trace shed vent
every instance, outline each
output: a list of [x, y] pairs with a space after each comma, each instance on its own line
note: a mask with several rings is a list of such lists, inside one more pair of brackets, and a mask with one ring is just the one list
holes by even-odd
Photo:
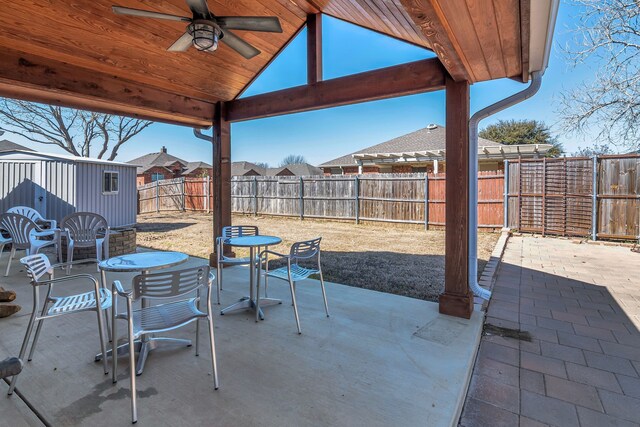
[[427, 127], [428, 130], [432, 130], [437, 128], [438, 126], [435, 124], [429, 124]]

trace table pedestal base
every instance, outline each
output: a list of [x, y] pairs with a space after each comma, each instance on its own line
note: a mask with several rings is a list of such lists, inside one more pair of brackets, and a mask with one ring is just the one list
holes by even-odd
[[[168, 346], [183, 346], [190, 347], [192, 344], [191, 340], [174, 338], [160, 337], [154, 337], [144, 341], [140, 340], [136, 340], [134, 343], [134, 348], [135, 352], [139, 353], [136, 363], [136, 375], [141, 375], [143, 371], [146, 360], [150, 352], [158, 348]], [[118, 346], [116, 349], [117, 356], [121, 356], [129, 354], [129, 343], [125, 343]], [[95, 361], [99, 361], [102, 360], [103, 355], [100, 353], [95, 356]], [[112, 357], [112, 351], [110, 348], [107, 352], [107, 357]]]
[[[256, 302], [249, 297], [242, 297], [239, 301], [232, 305], [221, 310], [220, 314], [223, 315], [231, 312], [248, 309], [256, 310]], [[282, 304], [282, 301], [277, 299], [271, 298], [260, 298], [260, 307], [259, 316], [261, 320], [264, 320], [264, 315], [261, 307], [265, 307], [273, 305]]]

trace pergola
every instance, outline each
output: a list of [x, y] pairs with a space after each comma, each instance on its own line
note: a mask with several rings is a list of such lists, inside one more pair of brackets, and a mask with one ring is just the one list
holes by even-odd
[[[279, 16], [283, 33], [237, 32], [263, 52], [249, 61], [223, 45], [213, 54], [198, 52], [174, 53], [165, 51], [184, 31], [184, 23], [149, 20], [114, 15], [110, 7], [114, 5], [188, 16], [188, 8], [183, 0], [18, 0], [4, 3], [0, 11], [0, 96], [136, 117], [197, 128], [213, 127], [215, 191], [214, 234], [231, 222], [230, 164], [230, 123], [446, 89], [446, 142], [447, 162], [445, 290], [439, 301], [440, 312], [468, 318], [473, 310], [473, 297], [468, 287], [469, 221], [469, 87], [474, 83], [507, 77], [526, 84], [532, 72], [543, 70], [551, 36], [554, 9], [558, 3], [553, 0], [243, 0], [234, 1], [208, 0], [209, 8], [217, 15]], [[329, 80], [322, 80], [322, 13], [434, 51], [438, 57]], [[239, 99], [241, 94], [306, 25], [308, 32], [307, 48], [308, 80], [306, 85]]]

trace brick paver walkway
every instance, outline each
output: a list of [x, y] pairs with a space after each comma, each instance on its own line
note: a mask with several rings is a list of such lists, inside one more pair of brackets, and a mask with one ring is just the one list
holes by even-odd
[[485, 329], [490, 325], [513, 329], [520, 339], [508, 337], [503, 333], [483, 336], [461, 420], [460, 426], [584, 426], [638, 426], [640, 420], [640, 254], [631, 252], [629, 247], [597, 245], [552, 238], [512, 237], [507, 245], [489, 306]]

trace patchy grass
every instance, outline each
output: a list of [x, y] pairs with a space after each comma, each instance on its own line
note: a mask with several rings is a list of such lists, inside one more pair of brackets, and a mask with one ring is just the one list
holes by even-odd
[[[357, 225], [353, 223], [276, 217], [259, 217], [234, 215], [233, 224], [258, 225], [261, 234], [274, 235], [284, 239], [280, 245], [271, 247], [275, 251], [286, 253], [293, 242], [322, 236], [322, 264], [325, 280], [363, 288], [434, 301], [443, 288], [444, 280], [444, 230], [425, 230], [420, 226], [371, 223]], [[173, 213], [147, 214], [138, 216], [138, 244], [161, 250], [175, 250], [208, 259], [213, 243], [211, 216], [204, 213]], [[480, 233], [478, 241], [479, 273], [483, 269], [500, 235], [492, 233]], [[243, 254], [242, 250], [236, 250], [239, 256]]]

